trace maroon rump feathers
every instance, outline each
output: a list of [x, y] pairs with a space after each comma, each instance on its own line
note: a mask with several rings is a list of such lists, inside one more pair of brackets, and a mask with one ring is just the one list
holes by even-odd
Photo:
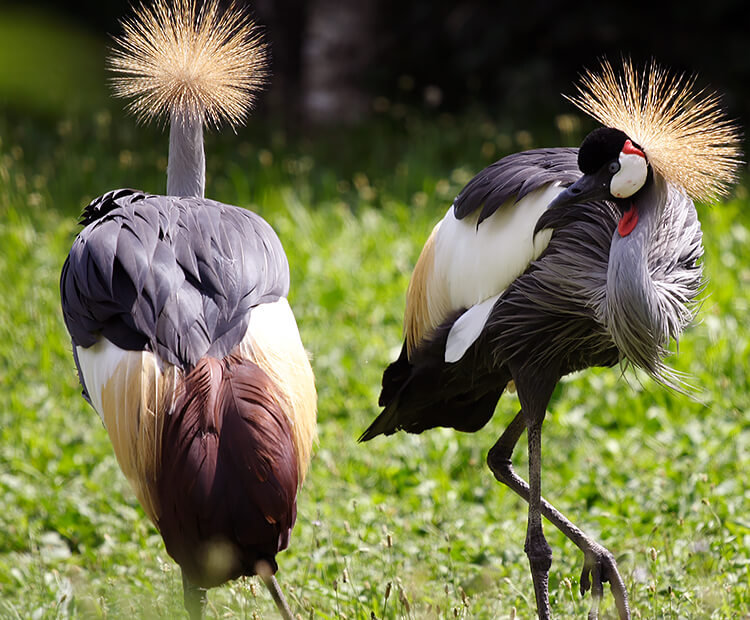
[[231, 355], [221, 360], [205, 357], [188, 373], [171, 415], [166, 416], [162, 440], [162, 463], [158, 486], [160, 504], [159, 527], [168, 552], [181, 567], [189, 581], [199, 587], [213, 587], [238, 576], [255, 574], [255, 562], [265, 558], [276, 571], [275, 554], [287, 547], [296, 517], [296, 494], [298, 486], [298, 469], [289, 421], [279, 405], [275, 386], [267, 374], [252, 362]]

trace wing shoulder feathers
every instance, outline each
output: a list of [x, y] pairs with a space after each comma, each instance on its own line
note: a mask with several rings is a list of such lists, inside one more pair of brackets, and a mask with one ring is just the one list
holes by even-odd
[[[477, 174], [459, 194], [443, 219], [435, 226], [420, 255], [409, 285], [404, 324], [404, 332], [409, 359], [420, 344], [449, 317], [494, 299], [544, 251], [552, 234], [550, 230], [535, 231], [539, 219], [561, 188], [579, 178], [576, 149], [558, 148], [527, 151], [506, 157]], [[462, 338], [451, 358], [459, 354], [481, 323], [480, 318]]]
[[116, 190], [94, 201], [86, 208], [82, 220], [86, 225], [75, 241], [63, 269], [61, 280], [61, 294], [64, 318], [75, 344], [86, 347], [92, 345], [102, 336], [127, 350], [149, 349], [171, 364], [192, 365], [206, 353], [221, 357], [234, 348], [243, 337], [252, 307], [287, 295], [289, 284], [289, 268], [281, 243], [272, 229], [260, 216], [243, 209], [204, 199], [146, 195], [132, 190]]
[[577, 148], [551, 148], [530, 150], [510, 155], [489, 166], [476, 175], [457, 196], [453, 204], [456, 219], [462, 219], [479, 211], [477, 225], [489, 217], [501, 206], [510, 200], [517, 202], [530, 193], [552, 183], [569, 184], [578, 179], [580, 174], [577, 164]]
[[[155, 355], [146, 351], [125, 351], [105, 341], [87, 350], [78, 349], [84, 380], [106, 427], [118, 461], [146, 513], [161, 532], [169, 552], [198, 584], [209, 587], [242, 574], [252, 574], [256, 558], [262, 557], [274, 564], [274, 555], [287, 546], [296, 515], [296, 496], [299, 480], [294, 421], [284, 412], [285, 401], [276, 382], [256, 363], [232, 354], [221, 360], [205, 356], [188, 374], [169, 364], [160, 364]], [[219, 565], [211, 561], [216, 550], [221, 551]], [[242, 492], [230, 492], [239, 484]]]
[[167, 550], [195, 585], [212, 587], [237, 576], [254, 574], [255, 560], [263, 558], [275, 565], [274, 555], [287, 546], [296, 515], [296, 496], [298, 485], [298, 471], [289, 422], [273, 396], [275, 385], [265, 372], [254, 363], [230, 355], [222, 360], [206, 357], [184, 378], [184, 390], [175, 403], [172, 414], [164, 419], [162, 465], [158, 485], [161, 506], [159, 525]]

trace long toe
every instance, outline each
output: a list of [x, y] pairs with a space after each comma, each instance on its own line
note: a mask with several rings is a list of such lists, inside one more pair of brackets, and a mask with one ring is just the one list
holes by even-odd
[[584, 564], [581, 576], [580, 589], [582, 596], [590, 589], [592, 594], [592, 606], [588, 616], [590, 620], [597, 620], [599, 613], [599, 609], [603, 593], [603, 583], [608, 582], [617, 608], [620, 620], [630, 620], [631, 616], [629, 607], [627, 591], [618, 570], [616, 561], [612, 553], [600, 545], [594, 544], [590, 550], [584, 553]]
[[[589, 612], [588, 617], [589, 620], [598, 620], [600, 604], [603, 596], [603, 592], [601, 564], [596, 561], [590, 569], [590, 574], [591, 578], [590, 583], [592, 599], [592, 606]], [[587, 573], [587, 566], [584, 564], [584, 573]], [[583, 583], [583, 574], [582, 575], [582, 585]], [[587, 576], [587, 582], [588, 578], [588, 573]]]

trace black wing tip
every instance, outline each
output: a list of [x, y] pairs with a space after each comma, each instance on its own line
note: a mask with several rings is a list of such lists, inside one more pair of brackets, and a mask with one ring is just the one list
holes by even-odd
[[366, 430], [361, 434], [357, 441], [359, 444], [370, 440], [380, 435], [392, 435], [401, 428], [395, 418], [394, 412], [396, 404], [392, 401], [385, 406], [381, 401], [380, 405], [384, 407], [383, 411], [379, 414]]
[[357, 443], [362, 443], [368, 441], [381, 434], [387, 434], [387, 424], [385, 423], [385, 419], [388, 413], [388, 408], [385, 408], [372, 422], [362, 434], [357, 438]]
[[361, 434], [357, 440], [357, 443], [363, 443], [369, 441], [375, 437], [380, 433], [373, 432], [369, 428]]
[[381, 435], [387, 436], [395, 434], [398, 428], [383, 428], [377, 426], [378, 418], [374, 423], [363, 432], [357, 440], [357, 443], [363, 443], [371, 440]]
[[378, 423], [380, 420], [379, 416], [359, 437], [356, 443], [362, 443], [370, 440], [382, 434], [386, 434], [383, 430], [378, 428]]

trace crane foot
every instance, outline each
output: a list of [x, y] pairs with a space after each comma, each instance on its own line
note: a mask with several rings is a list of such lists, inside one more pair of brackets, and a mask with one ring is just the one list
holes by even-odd
[[580, 589], [582, 596], [591, 589], [592, 599], [592, 606], [588, 616], [589, 620], [598, 620], [599, 608], [603, 594], [603, 584], [608, 582], [617, 608], [620, 620], [630, 620], [631, 616], [628, 600], [628, 594], [622, 578], [619, 573], [616, 561], [612, 553], [602, 546], [592, 541], [591, 546], [584, 551], [584, 563], [580, 583]]

